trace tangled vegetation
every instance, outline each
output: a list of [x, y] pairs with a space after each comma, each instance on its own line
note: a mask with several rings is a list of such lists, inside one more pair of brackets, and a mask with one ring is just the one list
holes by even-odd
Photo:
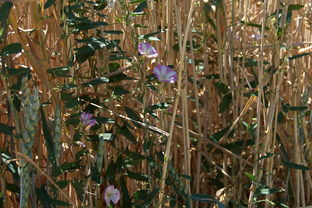
[[307, 0], [90, 0], [0, 0], [0, 168], [1, 178], [0, 207], [89, 207], [127, 207], [248, 208], [269, 207], [294, 208], [309, 207], [312, 203], [312, 181], [311, 177], [312, 157], [312, 110], [311, 106], [312, 80], [311, 65], [312, 41], [312, 2]]

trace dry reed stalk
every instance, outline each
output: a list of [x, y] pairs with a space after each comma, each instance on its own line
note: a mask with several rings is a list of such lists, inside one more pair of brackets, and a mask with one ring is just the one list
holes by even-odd
[[[258, 175], [258, 162], [257, 162], [259, 157], [258, 155], [258, 151], [260, 140], [259, 142], [260, 136], [260, 130], [262, 122], [261, 115], [262, 111], [263, 91], [263, 86], [264, 88], [262, 77], [263, 79], [263, 73], [264, 47], [263, 49], [264, 41], [264, 35], [266, 23], [267, 16], [268, 0], [265, 0], [263, 4], [263, 12], [261, 24], [261, 45], [259, 59], [258, 63], [259, 63], [258, 77], [259, 81], [259, 87], [257, 101], [257, 123], [256, 136], [255, 147], [253, 151], [254, 157], [254, 162], [253, 175], [256, 176], [257, 181], [261, 180], [257, 177]], [[256, 188], [256, 184], [253, 182], [250, 188], [249, 198], [248, 203], [248, 208], [254, 208], [253, 200], [252, 200], [254, 192], [255, 192]]]
[[[161, 208], [162, 206], [164, 194], [165, 180], [167, 176], [167, 172], [168, 164], [170, 159], [170, 155], [171, 145], [174, 127], [175, 118], [177, 110], [179, 99], [181, 94], [182, 84], [182, 74], [185, 69], [184, 68], [184, 57], [186, 49], [186, 45], [188, 37], [190, 26], [191, 21], [192, 19], [193, 7], [194, 1], [192, 0], [190, 9], [188, 13], [188, 20], [187, 18], [185, 33], [183, 38], [183, 42], [180, 54], [180, 59], [178, 74], [178, 80], [177, 93], [175, 98], [171, 120], [169, 135], [166, 147], [166, 149], [164, 157], [164, 162], [163, 166], [161, 179], [160, 184], [159, 203], [157, 207]], [[177, 20], [177, 25], [181, 26], [180, 20], [177, 16], [178, 12], [177, 3], [178, 2], [174, 1], [175, 7], [175, 12]], [[178, 38], [182, 38], [182, 36], [182, 34], [178, 34]]]
[[[191, 176], [191, 158], [190, 147], [189, 126], [189, 119], [188, 112], [189, 114], [188, 105], [188, 82], [187, 84], [188, 70], [186, 65], [185, 67], [182, 76], [182, 81], [183, 85], [181, 91], [181, 101], [182, 105], [181, 106], [182, 110], [183, 136], [183, 150], [184, 162], [183, 173], [188, 176]], [[184, 180], [185, 186], [185, 192], [189, 195], [191, 195], [191, 186], [189, 178]], [[179, 37], [179, 48], [182, 48], [182, 37]], [[182, 28], [178, 26], [178, 34], [182, 35]], [[184, 5], [186, 6], [185, 13], [186, 14], [189, 9], [188, 5]], [[190, 34], [192, 32], [188, 31], [184, 31], [184, 35], [186, 33]], [[185, 59], [180, 59], [180, 62], [185, 62]], [[181, 19], [181, 14], [180, 14], [176, 16]], [[192, 207], [192, 203], [190, 203], [189, 206]]]
[[[199, 92], [197, 84], [197, 80], [198, 80], [196, 69], [195, 62], [194, 50], [192, 41], [193, 39], [191, 31], [189, 35], [190, 41], [191, 59], [193, 60], [191, 65], [193, 77], [193, 90], [195, 98], [196, 114], [197, 124], [197, 133], [202, 136], [202, 129], [201, 125], [202, 123], [200, 114], [199, 103], [199, 98], [198, 94]], [[200, 181], [201, 175], [200, 177], [201, 169], [201, 165], [202, 159], [201, 161], [202, 155], [202, 149], [203, 139], [199, 139], [198, 142], [197, 147], [196, 166], [195, 184], [195, 193], [200, 193]], [[198, 208], [198, 202], [196, 202], [195, 207]]]
[[[207, 144], [209, 136], [221, 129], [230, 121], [233, 129], [237, 129], [234, 137], [223, 138], [222, 145], [247, 139], [247, 133], [239, 121], [253, 122], [251, 118], [255, 115], [256, 111], [254, 107], [245, 104], [248, 100], [243, 96], [246, 91], [245, 83], [251, 90], [253, 78], [251, 71], [245, 64], [247, 59], [256, 57], [260, 50], [264, 51], [263, 60], [268, 60], [283, 70], [273, 75], [270, 83], [263, 81], [262, 87], [268, 83], [271, 94], [267, 97], [270, 105], [264, 107], [263, 96], [259, 95], [258, 107], [262, 109], [256, 114], [260, 116], [260, 135], [258, 139], [265, 144], [265, 148], [261, 150], [260, 156], [267, 151], [277, 153], [278, 147], [275, 137], [279, 132], [281, 128], [286, 129], [289, 135], [282, 138], [282, 142], [291, 159], [296, 153], [300, 154], [296, 160], [302, 164], [310, 163], [311, 151], [302, 148], [303, 144], [299, 142], [298, 150], [291, 152], [293, 145], [289, 139], [300, 129], [304, 129], [306, 147], [310, 146], [309, 139], [309, 133], [310, 123], [304, 124], [305, 118], [300, 117], [299, 112], [297, 118], [297, 125], [292, 119], [296, 116], [287, 114], [287, 120], [283, 124], [277, 122], [277, 114], [282, 111], [280, 97], [289, 103], [300, 105], [301, 97], [308, 85], [308, 76], [298, 78], [303, 79], [298, 88], [296, 102], [289, 96], [292, 86], [287, 81], [292, 82], [290, 74], [294, 73], [285, 67], [294, 67], [298, 74], [303, 73], [302, 66], [305, 74], [309, 74], [311, 56], [306, 56], [296, 60], [296, 65], [287, 66], [287, 64], [280, 60], [295, 54], [295, 47], [303, 47], [296, 50], [300, 53], [311, 51], [309, 45], [299, 46], [303, 44], [308, 44], [312, 33], [300, 23], [299, 14], [291, 24], [297, 28], [291, 27], [291, 40], [286, 45], [274, 40], [274, 31], [266, 31], [267, 37], [261, 43], [249, 41], [249, 35], [257, 31], [253, 28], [239, 23], [231, 33], [221, 33], [227, 30], [228, 25], [232, 26], [234, 16], [235, 21], [243, 20], [258, 23], [263, 19], [264, 12], [261, 1], [231, 1], [227, 0], [222, 2], [225, 7], [225, 15], [219, 12], [218, 23], [220, 31], [215, 32], [207, 22], [194, 15], [194, 22], [201, 24], [200, 33], [194, 33], [194, 38], [204, 39], [202, 45], [203, 51], [198, 52], [192, 49], [188, 55], [192, 57], [202, 56], [204, 60], [204, 73], [198, 77], [201, 86], [195, 86], [193, 81], [192, 87], [182, 89], [182, 108], [178, 107], [178, 113], [183, 109], [184, 127], [188, 121], [186, 114], [191, 118], [195, 113], [203, 133], [189, 121], [188, 131], [184, 131], [185, 138], [189, 133], [190, 136], [199, 135], [198, 141], [203, 141], [202, 147], [198, 147], [197, 156], [192, 153], [192, 162], [198, 163], [194, 180], [197, 186], [193, 190], [197, 193], [215, 193], [214, 187], [207, 186], [213, 179], [210, 175], [213, 171], [206, 172], [200, 169], [200, 163], [198, 159], [202, 157], [202, 162], [212, 162], [214, 169], [223, 172], [226, 178], [222, 178], [220, 182], [234, 185], [229, 178], [238, 175], [235, 171], [238, 165], [238, 174], [243, 182], [245, 178], [243, 172], [250, 172], [250, 167], [246, 162], [255, 159], [255, 153], [251, 156], [252, 148], [243, 145], [243, 152], [234, 157], [225, 147], [221, 156], [217, 158], [217, 154], [208, 152]], [[154, 30], [160, 22], [163, 29], [167, 28], [166, 32], [161, 34], [167, 44], [157, 44], [157, 50], [164, 56], [159, 58], [165, 63], [175, 65], [176, 52], [171, 49], [176, 42], [174, 34], [176, 23], [173, 14], [174, 5], [172, 1], [162, 1], [154, 2], [150, 1], [148, 5], [151, 19], [143, 19], [138, 22], [151, 26]], [[221, 76], [225, 82], [230, 84], [234, 94], [231, 108], [228, 113], [220, 116], [218, 112], [218, 104], [220, 100], [212, 81], [206, 79], [202, 81], [202, 76], [220, 72], [217, 64], [222, 64]], [[25, 28], [30, 28], [35, 25], [39, 28], [47, 27], [49, 33], [46, 38], [38, 33], [37, 42], [31, 39], [35, 46], [34, 53], [41, 53], [42, 57], [48, 57], [47, 52], [43, 51], [42, 44], [53, 45], [59, 35], [62, 28], [54, 26], [49, 22], [39, 23], [32, 19], [32, 15], [26, 15], [21, 23], [25, 20]], [[280, 180], [288, 184], [287, 169], [279, 166], [279, 157], [272, 157], [258, 163], [258, 170], [263, 163], [265, 185], [278, 186]], [[309, 181], [310, 171], [306, 171], [303, 178], [300, 174], [292, 176], [292, 181], [298, 180], [300, 193], [297, 199], [303, 204], [302, 200], [309, 201], [310, 189]], [[174, 155], [174, 166], [181, 174], [185, 165], [179, 163], [179, 159], [183, 159], [183, 150], [172, 146], [171, 150]], [[62, 53], [71, 55], [74, 41], [69, 37], [67, 40], [59, 41], [56, 47], [61, 49]], [[134, 53], [134, 47], [126, 42], [131, 40], [131, 29], [130, 25], [124, 25], [125, 37], [124, 45], [126, 50]], [[197, 90], [202, 91], [196, 100], [196, 112], [191, 112], [194, 103], [189, 100], [185, 103], [185, 95], [189, 95]], [[99, 96], [105, 100], [105, 86], [92, 92], [87, 90], [79, 93], [81, 95]], [[237, 184], [239, 188], [235, 197], [235, 201], [245, 201], [246, 190], [242, 184]], [[159, 127], [154, 123], [155, 128], [166, 133], [171, 126], [166, 122], [167, 116], [159, 116], [162, 117]], [[64, 126], [64, 143], [70, 143], [73, 131]], [[30, 13], [37, 11], [32, 3], [23, 9], [19, 3], [16, 18], [29, 7]], [[64, 57], [46, 64], [58, 66], [67, 64], [67, 56], [63, 55]], [[64, 161], [70, 161], [75, 153], [74, 149], [68, 149], [63, 153]], [[277, 7], [279, 1], [270, 0], [267, 4], [269, 9], [267, 14], [271, 14]], [[54, 82], [50, 80], [52, 86], [71, 82], [71, 78], [58, 79]], [[151, 99], [153, 103], [159, 100], [157, 95], [152, 93], [148, 98], [144, 97], [144, 107]], [[132, 193], [142, 186], [138, 183], [130, 182], [129, 178], [128, 184]], [[106, 160], [113, 158], [117, 153], [108, 146]], [[220, 39], [217, 43], [206, 37], [216, 33], [221, 34]], [[79, 177], [79, 173], [63, 175], [64, 181]], [[93, 63], [81, 65], [82, 74], [89, 73], [88, 69]], [[179, 7], [183, 11], [187, 11], [187, 1], [181, 1]], [[137, 76], [136, 72], [126, 69], [116, 73], [124, 72], [131, 76]], [[76, 200], [74, 188], [70, 186], [68, 191], [73, 200]], [[175, 92], [173, 89], [168, 89], [162, 99], [166, 98]], [[171, 133], [172, 141], [178, 141], [179, 134]], [[137, 34], [152, 32], [147, 29], [138, 29]], [[204, 8], [194, 8], [195, 13], [203, 13]], [[241, 41], [231, 40], [237, 34], [242, 37]], [[286, 46], [287, 54], [279, 50], [279, 46]], [[18, 32], [10, 36], [11, 41], [18, 38]], [[30, 61], [27, 56], [22, 55], [21, 59], [26, 63]], [[133, 130], [141, 140], [142, 136], [140, 130]], [[46, 107], [47, 114], [52, 116], [52, 108]], [[133, 102], [129, 102], [129, 107], [140, 108]], [[114, 10], [114, 15], [120, 16], [123, 11]], [[45, 15], [55, 16], [45, 11], [44, 15], [40, 13], [37, 17]], [[214, 12], [207, 14], [215, 21]], [[274, 173], [276, 177], [266, 176], [265, 173]], [[45, 146], [40, 146], [42, 154], [46, 154], [44, 150]], [[243, 57], [240, 61], [233, 60], [234, 57]], [[203, 203], [198, 203], [199, 207], [209, 206]], [[231, 166], [232, 171], [226, 171], [227, 165]], [[38, 87], [45, 92], [46, 88], [41, 85]], [[48, 95], [43, 95], [43, 100], [48, 100]], [[198, 103], [203, 103], [203, 107], [197, 108]], [[74, 38], [83, 38], [80, 33]], [[308, 3], [308, 1], [301, 1], [297, 4]], [[132, 5], [127, 1], [129, 8], [133, 9]], [[195, 23], [191, 29], [198, 29]], [[12, 79], [1, 83], [11, 83]], [[110, 108], [117, 112], [120, 108]], [[120, 146], [128, 146], [127, 141]], [[180, 21], [183, 28], [185, 21]], [[183, 106], [191, 105], [186, 110]], [[71, 111], [64, 109], [65, 114]], [[58, 9], [54, 13], [58, 16]], [[161, 16], [164, 10], [166, 15]], [[108, 166], [105, 162], [105, 171]], [[301, 120], [303, 120], [302, 127], [300, 125]], [[161, 149], [159, 144], [156, 149]], [[25, 40], [26, 46], [29, 40]], [[261, 63], [259, 56], [257, 61]], [[108, 76], [114, 76], [108, 72]], [[204, 1], [198, 2], [203, 5]], [[106, 65], [104, 61], [100, 64]], [[193, 71], [196, 69], [191, 65]], [[193, 36], [187, 39], [192, 40]], [[116, 104], [112, 100], [112, 105]], [[195, 170], [190, 173], [195, 174]], [[298, 137], [300, 142], [300, 133]], [[243, 111], [244, 115], [240, 116]], [[215, 62], [217, 58], [219, 62]], [[88, 199], [92, 203], [92, 199]]]
[[26, 32], [21, 31], [17, 23], [17, 16], [18, 16], [17, 12], [18, 12], [16, 8], [12, 8], [11, 14], [10, 17], [10, 24], [12, 27], [19, 41], [23, 46], [24, 50], [28, 49], [28, 50], [25, 54], [28, 60], [32, 66], [37, 76], [41, 79], [42, 83], [46, 86], [52, 95], [52, 99], [56, 99], [58, 97], [52, 89], [53, 88], [51, 83], [47, 75], [48, 74], [44, 72], [49, 68], [48, 66], [47, 59], [46, 57], [42, 57], [41, 54], [44, 54], [43, 50], [41, 49], [37, 40], [31, 40], [31, 38], [24, 33]]

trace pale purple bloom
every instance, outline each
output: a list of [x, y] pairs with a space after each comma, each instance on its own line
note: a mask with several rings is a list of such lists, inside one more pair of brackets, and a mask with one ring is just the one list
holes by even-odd
[[120, 198], [120, 194], [119, 190], [114, 188], [114, 185], [112, 185], [108, 186], [105, 190], [104, 195], [104, 199], [106, 203], [109, 207], [110, 203], [111, 200], [114, 204], [117, 204]]
[[251, 36], [250, 34], [250, 39], [256, 41], [261, 40], [261, 35], [257, 34], [252, 34]]
[[153, 73], [159, 81], [163, 82], [174, 83], [177, 81], [178, 75], [177, 77], [177, 72], [169, 67], [164, 65], [160, 65], [160, 64], [153, 68]]
[[80, 116], [81, 118], [82, 124], [88, 126], [92, 126], [96, 124], [96, 120], [91, 118], [93, 117], [93, 115], [89, 113], [83, 112], [83, 114], [82, 112]]
[[140, 42], [138, 46], [138, 50], [140, 54], [148, 58], [154, 58], [158, 56], [158, 54], [154, 47], [149, 43], [147, 42]]

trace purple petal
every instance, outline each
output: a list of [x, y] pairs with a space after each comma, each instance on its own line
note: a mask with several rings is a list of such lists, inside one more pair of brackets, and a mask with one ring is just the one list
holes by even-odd
[[106, 204], [107, 204], [108, 207], [110, 204], [110, 198], [109, 197], [105, 197], [104, 199]]
[[104, 195], [105, 196], [113, 192], [114, 189], [114, 185], [111, 185], [107, 186], [105, 190]]
[[114, 187], [115, 186], [111, 185], [107, 187], [104, 192], [104, 199], [107, 205], [111, 204], [110, 203], [112, 193], [114, 189]]
[[147, 57], [148, 58], [153, 58], [158, 56], [158, 54], [154, 47], [149, 43], [147, 42], [140, 42], [138, 46], [138, 50], [140, 54]]
[[85, 125], [91, 125], [91, 126], [95, 125], [96, 121], [94, 119], [90, 119], [94, 116], [92, 114], [83, 112], [82, 114], [81, 112], [81, 120], [84, 126]]
[[96, 124], [96, 120], [94, 119], [89, 120], [87, 123], [86, 121], [86, 125], [94, 126]]
[[120, 198], [120, 193], [118, 189], [114, 189], [114, 191], [112, 193], [111, 197], [111, 201], [115, 204], [117, 204]]
[[158, 65], [153, 69], [153, 73], [159, 81], [164, 82], [173, 83], [177, 81], [177, 72], [169, 67], [162, 65]]
[[158, 66], [154, 67], [153, 72], [153, 74], [157, 76], [158, 75], [160, 74], [161, 70], [161, 65], [156, 65]]
[[86, 123], [94, 116], [92, 114], [88, 114], [85, 118], [86, 119], [84, 119]]
[[87, 118], [88, 114], [84, 112], [82, 113], [81, 114], [81, 119], [84, 120]]

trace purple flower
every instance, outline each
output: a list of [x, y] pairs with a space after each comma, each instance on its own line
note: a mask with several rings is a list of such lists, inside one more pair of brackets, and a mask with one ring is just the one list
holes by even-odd
[[83, 112], [82, 114], [81, 112], [80, 118], [81, 116], [81, 120], [83, 124], [83, 125], [92, 126], [96, 124], [96, 120], [91, 118], [93, 117], [93, 115], [89, 113]]
[[256, 41], [262, 40], [261, 39], [261, 35], [257, 34], [252, 34], [251, 36], [250, 34], [250, 39]]
[[153, 73], [159, 81], [163, 82], [174, 83], [176, 82], [178, 77], [177, 76], [177, 72], [169, 67], [164, 65], [160, 65], [160, 64], [153, 68]]
[[140, 42], [138, 46], [138, 50], [140, 54], [147, 57], [148, 58], [154, 58], [158, 56], [158, 54], [154, 47], [149, 43], [147, 42]]
[[108, 186], [105, 190], [104, 195], [104, 199], [106, 203], [109, 207], [110, 203], [111, 200], [114, 204], [117, 204], [120, 198], [120, 194], [119, 190], [114, 188], [114, 185], [112, 185]]

